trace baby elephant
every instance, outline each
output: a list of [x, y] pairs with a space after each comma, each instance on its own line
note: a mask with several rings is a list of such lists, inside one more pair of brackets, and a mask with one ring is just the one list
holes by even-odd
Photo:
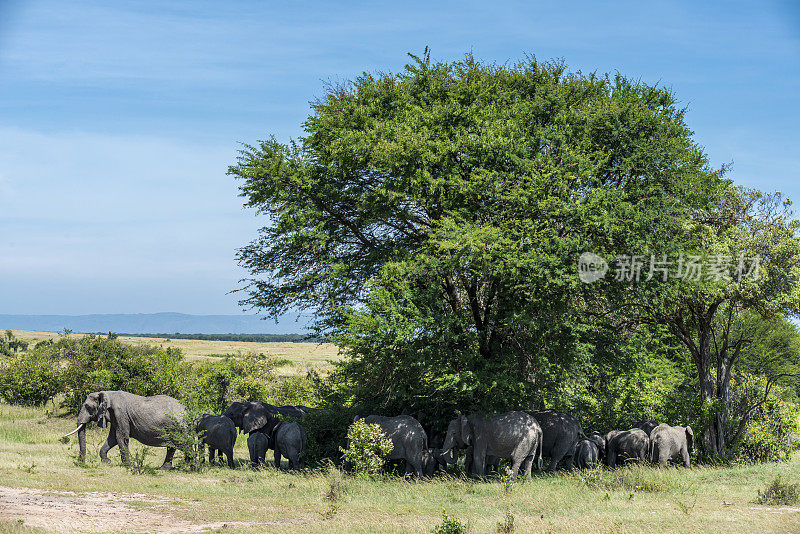
[[202, 438], [203, 444], [209, 446], [209, 462], [213, 464], [215, 459], [216, 452], [221, 460], [223, 452], [227, 458], [228, 467], [232, 469], [235, 468], [233, 460], [233, 448], [235, 444], [237, 435], [237, 431], [232, 420], [224, 415], [216, 416], [218, 415], [202, 414], [198, 420], [195, 428], [197, 432], [202, 433]]
[[270, 441], [270, 446], [274, 448], [274, 463], [275, 467], [280, 468], [282, 455], [288, 458], [290, 469], [301, 469], [303, 466], [302, 455], [306, 445], [306, 433], [303, 427], [296, 422], [292, 422], [280, 421], [273, 429]]
[[605, 439], [603, 435], [598, 432], [594, 432], [587, 438], [580, 439], [575, 446], [574, 459], [576, 467], [580, 469], [588, 468], [600, 463], [605, 455]]
[[250, 455], [251, 465], [254, 470], [265, 463], [265, 457], [267, 449], [272, 448], [271, 440], [267, 435], [257, 430], [249, 435], [247, 442]]

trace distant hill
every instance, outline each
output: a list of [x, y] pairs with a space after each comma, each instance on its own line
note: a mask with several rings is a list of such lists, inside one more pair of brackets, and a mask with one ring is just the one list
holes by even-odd
[[109, 332], [138, 334], [153, 333], [215, 334], [306, 334], [306, 327], [312, 320], [307, 316], [287, 315], [276, 324], [274, 320], [264, 320], [254, 315], [193, 315], [178, 313], [154, 313], [152, 314], [121, 314], [65, 315], [18, 315], [0, 314], [0, 329], [57, 332], [68, 329], [76, 333]]

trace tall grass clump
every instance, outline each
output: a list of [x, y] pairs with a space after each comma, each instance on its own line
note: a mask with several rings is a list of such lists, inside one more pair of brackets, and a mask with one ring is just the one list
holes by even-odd
[[794, 505], [800, 502], [800, 484], [794, 483], [784, 482], [780, 474], [767, 485], [763, 492], [759, 489], [756, 501], [757, 504], [778, 505]]
[[634, 465], [628, 465], [614, 470], [599, 466], [595, 469], [580, 471], [577, 476], [580, 481], [588, 487], [599, 490], [619, 490], [655, 493], [682, 489], [686, 483], [681, 477], [681, 471], [674, 469], [660, 469], [648, 466]]

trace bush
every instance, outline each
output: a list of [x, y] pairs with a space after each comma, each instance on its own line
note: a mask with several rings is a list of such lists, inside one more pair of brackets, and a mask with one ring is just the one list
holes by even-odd
[[765, 489], [763, 492], [759, 491], [757, 496], [756, 503], [760, 504], [779, 505], [792, 505], [797, 504], [800, 499], [800, 485], [784, 482], [779, 474]]
[[373, 477], [380, 472], [385, 462], [385, 457], [394, 449], [391, 441], [377, 424], [368, 424], [362, 420], [357, 420], [349, 427], [347, 435], [348, 441], [348, 449], [341, 448], [346, 462], [352, 465], [353, 471], [358, 475]]
[[322, 465], [329, 460], [339, 464], [341, 457], [340, 449], [346, 445], [348, 427], [356, 414], [356, 410], [352, 408], [332, 407], [319, 412], [308, 413], [303, 419], [302, 424], [306, 431], [307, 441], [304, 457], [308, 465], [313, 466]]
[[185, 403], [189, 408], [220, 414], [231, 402], [237, 400], [253, 401], [266, 399], [267, 395], [267, 385], [274, 377], [275, 361], [261, 354], [249, 353], [241, 356], [226, 355], [220, 360], [187, 363], [185, 374], [186, 386], [182, 396]]
[[443, 517], [442, 522], [433, 529], [433, 534], [463, 534], [467, 532], [467, 528], [466, 525], [453, 518], [449, 517], [444, 509], [442, 513]]
[[[787, 461], [798, 446], [798, 417], [800, 417], [800, 409], [794, 404], [780, 400], [777, 391], [770, 394], [762, 405], [753, 411], [740, 439], [730, 453], [733, 460], [743, 462]], [[765, 379], [746, 374], [738, 380], [735, 386], [734, 393], [737, 401], [747, 395], [748, 405], [763, 396]]]
[[31, 406], [41, 406], [63, 390], [63, 372], [57, 360], [53, 359], [48, 350], [35, 349], [28, 352], [12, 356], [0, 362], [0, 395], [7, 403]]
[[274, 381], [267, 386], [267, 393], [266, 397], [270, 403], [277, 405], [314, 405], [318, 404], [319, 400], [316, 393], [316, 385], [314, 379], [310, 376], [296, 376], [283, 378]]
[[149, 345], [135, 346], [124, 344], [115, 338], [89, 335], [76, 340], [64, 337], [49, 347], [53, 357], [65, 361], [65, 396], [64, 405], [74, 411], [78, 410], [88, 394], [94, 391], [109, 390], [123, 390], [143, 396], [162, 394], [179, 397], [185, 381], [185, 365], [180, 350], [169, 348], [165, 349]]

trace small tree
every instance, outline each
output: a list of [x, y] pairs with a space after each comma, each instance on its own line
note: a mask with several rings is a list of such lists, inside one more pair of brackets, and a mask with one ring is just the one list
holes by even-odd
[[376, 476], [384, 466], [385, 458], [393, 449], [392, 441], [384, 434], [380, 426], [376, 424], [367, 424], [364, 420], [360, 419], [351, 424], [348, 430], [348, 449], [341, 448], [345, 461], [350, 464], [357, 475], [372, 477]]
[[[778, 193], [769, 196], [758, 191], [730, 186], [712, 209], [697, 212], [691, 221], [691, 229], [696, 238], [686, 257], [696, 255], [707, 260], [700, 263], [713, 271], [682, 278], [675, 284], [661, 284], [641, 289], [632, 286], [627, 303], [642, 322], [665, 325], [688, 350], [694, 362], [705, 428], [703, 437], [706, 450], [711, 455], [727, 458], [730, 447], [740, 439], [752, 412], [766, 401], [771, 387], [777, 379], [797, 373], [782, 371], [768, 377], [763, 398], [746, 399], [744, 408], [732, 406], [731, 387], [734, 370], [746, 346], [754, 342], [757, 329], [746, 327], [742, 320], [748, 312], [769, 321], [785, 316], [800, 317], [800, 222], [794, 219], [789, 202]], [[766, 364], [770, 362], [769, 354], [751, 355], [750, 366], [759, 360]], [[734, 409], [738, 412], [738, 417], [732, 421]]]

